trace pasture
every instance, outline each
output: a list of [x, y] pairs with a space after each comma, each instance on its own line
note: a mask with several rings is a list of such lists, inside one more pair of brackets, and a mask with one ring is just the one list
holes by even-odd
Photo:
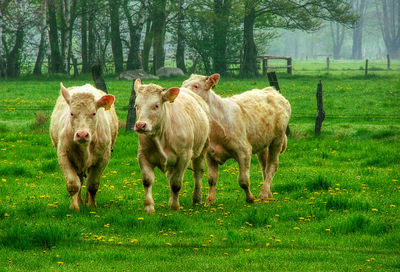
[[[158, 169], [153, 189], [156, 213], [149, 215], [143, 211], [143, 188], [137, 160], [137, 134], [120, 129], [112, 157], [101, 181], [97, 199], [99, 207], [95, 210], [82, 207], [80, 214], [69, 210], [69, 197], [48, 132], [48, 120], [59, 92], [60, 80], [68, 87], [92, 82], [90, 75], [73, 79], [60, 76], [0, 81], [0, 271], [112, 271], [218, 271], [248, 270], [255, 271], [393, 271], [400, 270], [400, 73], [400, 63], [392, 62], [393, 71], [384, 71], [382, 63], [365, 78], [359, 63], [331, 63], [331, 70], [327, 73], [322, 62], [295, 62], [294, 76], [278, 73], [282, 92], [292, 105], [291, 131], [286, 152], [280, 156], [280, 165], [273, 182], [274, 202], [247, 204], [242, 190], [237, 183], [237, 164], [232, 160], [221, 166], [215, 206], [191, 205], [193, 182], [190, 170], [186, 172], [180, 198], [181, 210], [175, 213], [168, 209], [169, 187], [165, 177]], [[108, 75], [105, 79], [110, 93], [116, 95], [116, 109], [120, 120], [125, 122], [132, 83]], [[215, 90], [219, 94], [225, 96], [268, 85], [266, 78], [246, 79], [222, 77]], [[326, 116], [320, 137], [313, 136], [316, 107], [315, 91], [320, 79], [323, 85]], [[254, 156], [251, 167], [251, 190], [256, 197], [263, 180], [257, 160]], [[185, 77], [150, 81], [166, 87], [180, 86]], [[203, 202], [206, 196], [208, 185], [206, 176], [203, 181]]]

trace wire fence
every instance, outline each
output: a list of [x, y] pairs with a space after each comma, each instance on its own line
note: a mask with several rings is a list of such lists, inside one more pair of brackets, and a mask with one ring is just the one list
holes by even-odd
[[[391, 120], [400, 120], [400, 112], [388, 115], [390, 114], [334, 114], [336, 113], [331, 114], [327, 113], [325, 116], [325, 120], [357, 120], [368, 121]], [[28, 106], [20, 106], [14, 107], [0, 106], [0, 111], [16, 112], [21, 111], [31, 111], [32, 113], [45, 112], [51, 112], [54, 108], [54, 106], [42, 106], [38, 107], [32, 106], [26, 107]], [[315, 115], [303, 113], [292, 113], [291, 119], [308, 120], [314, 120], [316, 117], [316, 113]], [[128, 106], [117, 107], [116, 110], [120, 112], [123, 111], [128, 112]]]

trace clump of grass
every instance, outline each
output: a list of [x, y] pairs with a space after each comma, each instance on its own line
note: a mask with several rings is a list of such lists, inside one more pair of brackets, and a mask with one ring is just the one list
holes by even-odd
[[339, 222], [336, 226], [332, 227], [332, 233], [348, 234], [357, 232], [364, 231], [367, 229], [371, 222], [369, 218], [364, 215], [360, 214], [356, 214], [348, 217], [344, 220]]
[[318, 175], [316, 179], [308, 182], [306, 184], [306, 188], [310, 191], [315, 191], [328, 190], [332, 185], [324, 176], [320, 175]]
[[35, 120], [33, 124], [32, 124], [30, 128], [35, 132], [45, 132], [47, 129], [47, 127], [49, 119], [49, 113], [45, 113], [40, 111], [40, 112], [35, 113]]
[[6, 232], [0, 233], [0, 245], [7, 247], [11, 247], [19, 249], [28, 249], [37, 247], [42, 248], [50, 248], [54, 246], [58, 243], [62, 241], [75, 240], [79, 240], [79, 233], [71, 229], [63, 229], [56, 225], [34, 224], [21, 222], [21, 223], [14, 224], [8, 227]]

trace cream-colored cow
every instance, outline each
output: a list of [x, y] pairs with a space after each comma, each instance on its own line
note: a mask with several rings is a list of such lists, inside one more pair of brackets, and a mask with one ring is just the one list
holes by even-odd
[[111, 155], [111, 151], [116, 139], [118, 131], [118, 121], [113, 104], [114, 102], [114, 96], [105, 93], [95, 88], [89, 84], [77, 87], [65, 88], [61, 82], [61, 94], [58, 99], [51, 117], [50, 130], [50, 134], [54, 147], [57, 148], [58, 162], [66, 180], [67, 189], [71, 198], [71, 209], [79, 211], [82, 202], [81, 189], [85, 175], [87, 172], [86, 189], [86, 205], [96, 207], [96, 194], [99, 186], [100, 178], [109, 161]]
[[171, 209], [179, 210], [179, 192], [182, 186], [184, 173], [192, 160], [195, 184], [192, 197], [193, 203], [201, 202], [201, 180], [204, 173], [204, 157], [207, 151], [209, 140], [209, 109], [203, 99], [185, 88], [171, 88], [167, 90], [155, 84], [144, 85], [138, 78], [134, 86], [136, 97], [135, 105], [137, 112], [137, 121], [134, 128], [139, 134], [139, 140], [138, 159], [142, 175], [145, 197], [144, 203], [146, 211], [150, 213], [154, 212], [154, 202], [152, 194], [152, 187], [154, 183], [154, 168], [157, 167], [166, 173], [170, 186], [170, 196], [169, 205]]
[[210, 76], [193, 75], [187, 80], [183, 82], [182, 86], [190, 89], [204, 99], [210, 107], [211, 126], [210, 147], [207, 158], [209, 175], [209, 194], [207, 200], [209, 204], [215, 203], [215, 187], [218, 177], [218, 165], [224, 163], [228, 158], [233, 158], [239, 163], [239, 170], [238, 183], [245, 190], [247, 202], [253, 202], [255, 198], [250, 190], [250, 176], [249, 171], [252, 154], [257, 154], [262, 170], [264, 180], [259, 197], [264, 200], [272, 197], [271, 185], [273, 177], [278, 167], [279, 159], [279, 154], [285, 150], [287, 142], [285, 132], [291, 113], [291, 108], [289, 103], [281, 94], [271, 87], [260, 90], [252, 90], [227, 98], [221, 98], [212, 89], [219, 82], [220, 74], [214, 74]]

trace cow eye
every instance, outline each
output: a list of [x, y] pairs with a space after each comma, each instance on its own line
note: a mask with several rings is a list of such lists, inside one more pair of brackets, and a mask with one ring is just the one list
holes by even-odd
[[159, 109], [159, 105], [157, 104], [154, 105], [154, 110], [158, 110]]
[[73, 117], [74, 117], [74, 115], [71, 111], [70, 116]]
[[193, 87], [194, 89], [198, 89], [199, 87], [199, 85], [198, 84], [194, 84]]
[[92, 113], [93, 118], [95, 115], [96, 117], [96, 112]]

